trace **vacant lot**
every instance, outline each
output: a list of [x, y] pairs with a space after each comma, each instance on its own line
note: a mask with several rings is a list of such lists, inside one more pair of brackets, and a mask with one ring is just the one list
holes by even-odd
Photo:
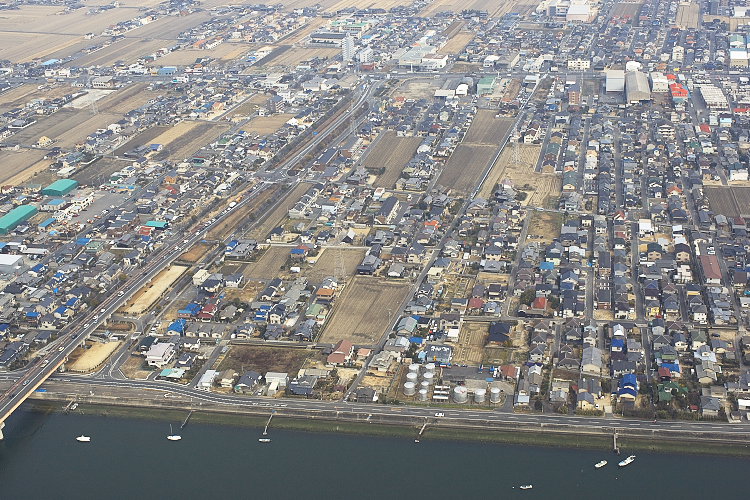
[[529, 242], [533, 241], [540, 242], [547, 244], [551, 243], [555, 238], [559, 237], [563, 219], [562, 214], [558, 213], [542, 212], [534, 211], [531, 215], [531, 219], [527, 236]]
[[311, 184], [304, 183], [300, 183], [290, 192], [286, 194], [282, 194], [283, 199], [272, 212], [266, 214], [262, 214], [257, 218], [265, 217], [251, 232], [251, 237], [264, 242], [272, 229], [282, 224], [284, 220], [288, 217], [288, 211], [299, 201], [303, 194], [307, 192]]
[[438, 54], [443, 54], [454, 55], [462, 52], [468, 43], [474, 38], [475, 34], [474, 32], [466, 31], [460, 31], [451, 37], [447, 43], [442, 48], [438, 50]]
[[[261, 93], [257, 93], [245, 98], [244, 102], [227, 113], [224, 117], [229, 120], [235, 120], [240, 121], [256, 114], [259, 108], [265, 106], [269, 99], [269, 96]], [[282, 116], [280, 115], [275, 115], [268, 118], [272, 118], [275, 116]], [[246, 126], [244, 130], [248, 130]]]
[[619, 2], [614, 5], [611, 11], [611, 17], [615, 17], [636, 18], [642, 6], [642, 3], [632, 2]]
[[0, 184], [7, 184], [18, 185], [23, 183], [37, 173], [45, 170], [51, 163], [51, 161], [43, 160], [44, 151], [34, 150], [4, 150], [0, 152]]
[[399, 307], [409, 288], [409, 284], [397, 284], [385, 282], [375, 278], [360, 276], [356, 276], [344, 290], [341, 296], [335, 303], [331, 318], [325, 327], [320, 342], [335, 343], [343, 339], [347, 339], [358, 344], [373, 344], [379, 340], [399, 311]]
[[76, 349], [81, 354], [76, 357], [75, 361], [66, 365], [67, 369], [74, 372], [89, 372], [95, 369], [105, 362], [108, 357], [121, 345], [121, 342], [111, 342], [105, 343], [95, 342], [91, 342], [88, 349]]
[[378, 170], [385, 167], [385, 173], [379, 176], [373, 185], [376, 187], [381, 187], [392, 188], [399, 177], [403, 169], [412, 158], [422, 141], [421, 137], [397, 137], [395, 132], [391, 131], [387, 131], [377, 142], [374, 147], [368, 149], [364, 160], [361, 165], [368, 169]]
[[163, 145], [163, 149], [154, 156], [155, 160], [160, 161], [168, 159], [175, 161], [181, 161], [188, 158], [203, 146], [211, 142], [225, 132], [230, 126], [226, 124], [182, 121], [152, 140], [151, 143], [159, 144]]
[[516, 183], [521, 179], [523, 185], [540, 174], [535, 174], [534, 171], [541, 149], [539, 145], [532, 145], [518, 144], [518, 158], [516, 158], [515, 144], [508, 144], [504, 149], [491, 171], [481, 189], [479, 195], [484, 198], [489, 198], [493, 193], [496, 185], [504, 179], [509, 178]]
[[509, 118], [495, 118], [495, 111], [482, 109], [478, 111], [472, 122], [467, 132], [463, 142], [465, 144], [490, 145], [499, 145], [513, 123], [513, 120]]
[[269, 280], [279, 276], [282, 266], [286, 263], [290, 256], [290, 247], [281, 247], [275, 246], [268, 249], [257, 261], [250, 264], [244, 269], [244, 274], [246, 279], [257, 280]]
[[184, 266], [171, 266], [162, 271], [152, 280], [148, 283], [132, 298], [119, 310], [123, 313], [128, 314], [138, 315], [142, 314], [151, 307], [188, 268]]
[[311, 354], [310, 350], [297, 348], [284, 348], [253, 346], [236, 345], [231, 347], [226, 355], [219, 365], [218, 370], [232, 369], [239, 373], [242, 371], [253, 370], [263, 374], [270, 372], [288, 373], [291, 378], [295, 377], [305, 361]]
[[716, 213], [724, 215], [728, 217], [735, 217], [739, 216], [746, 217], [750, 217], [750, 187], [705, 187], [705, 193], [708, 199], [711, 210]]
[[412, 80], [407, 82], [394, 91], [393, 94], [395, 96], [414, 99], [432, 99], [436, 90], [438, 89], [437, 82], [431, 79]]
[[82, 185], [88, 185], [90, 186], [99, 185], [107, 181], [112, 174], [117, 171], [132, 164], [132, 161], [123, 159], [108, 157], [101, 157], [93, 163], [78, 171], [73, 174], [72, 178], [78, 181]]
[[276, 56], [263, 62], [263, 66], [289, 66], [293, 67], [297, 66], [300, 62], [315, 58], [327, 59], [340, 54], [341, 50], [336, 48], [300, 47], [293, 47], [280, 53]]
[[[260, 116], [252, 119], [250, 122], [243, 126], [243, 129], [248, 133], [257, 133], [261, 135], [268, 135], [272, 134], [281, 128], [289, 120], [294, 117], [294, 114], [288, 114], [284, 113], [267, 116]], [[254, 108], [258, 109], [258, 104], [254, 104]], [[269, 98], [263, 96], [265, 101]]]
[[488, 164], [492, 159], [496, 152], [498, 146], [492, 146], [468, 145], [461, 144], [455, 150], [443, 169], [437, 181], [437, 184], [451, 189], [458, 194], [469, 194], [476, 185]]
[[170, 127], [151, 127], [137, 134], [129, 141], [114, 151], [114, 154], [119, 156], [140, 146], [154, 143], [154, 139], [160, 136], [172, 128]]
[[304, 275], [314, 283], [321, 281], [325, 278], [330, 276], [334, 276], [341, 279], [354, 275], [357, 267], [364, 257], [365, 250], [361, 249], [333, 248], [329, 247], [322, 250], [317, 260], [310, 270], [304, 272]]

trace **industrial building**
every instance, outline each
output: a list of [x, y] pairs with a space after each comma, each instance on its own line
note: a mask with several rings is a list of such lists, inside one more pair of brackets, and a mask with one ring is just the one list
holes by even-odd
[[27, 220], [37, 213], [38, 211], [37, 207], [30, 205], [22, 205], [15, 208], [2, 217], [0, 217], [0, 234], [7, 234], [19, 225]]
[[482, 77], [477, 84], [477, 95], [484, 95], [491, 94], [494, 90], [495, 85], [496, 81], [494, 77]]
[[605, 84], [606, 92], [623, 92], [625, 89], [625, 74], [624, 70], [610, 69], [606, 71], [606, 82]]
[[625, 85], [626, 101], [631, 104], [650, 100], [651, 98], [650, 86], [646, 74], [640, 71], [629, 71], [625, 73]]
[[53, 183], [42, 190], [42, 194], [50, 196], [63, 196], [69, 193], [73, 190], [78, 187], [78, 182], [72, 179], [59, 179]]
[[667, 78], [663, 73], [657, 72], [653, 72], [650, 74], [651, 82], [651, 88], [652, 92], [657, 93], [664, 93], [669, 92], [669, 82]]
[[18, 271], [24, 267], [24, 261], [23, 256], [17, 255], [0, 254], [0, 274], [10, 274], [14, 273]]

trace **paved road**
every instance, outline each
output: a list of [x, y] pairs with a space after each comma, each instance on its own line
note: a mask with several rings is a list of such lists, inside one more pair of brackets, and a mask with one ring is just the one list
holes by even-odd
[[[609, 417], [586, 417], [552, 414], [520, 414], [478, 409], [468, 407], [464, 409], [419, 407], [300, 399], [275, 399], [218, 394], [198, 390], [168, 382], [154, 381], [127, 381], [105, 380], [73, 375], [55, 374], [45, 385], [49, 392], [86, 396], [92, 394], [99, 396], [131, 399], [146, 398], [151, 400], [162, 398], [167, 402], [171, 399], [188, 401], [194, 406], [201, 404], [223, 405], [230, 409], [258, 410], [264, 408], [282, 413], [285, 409], [329, 416], [365, 416], [372, 415], [434, 419], [436, 411], [445, 415], [441, 418], [454, 423], [493, 425], [546, 426], [558, 425], [571, 427], [571, 431], [610, 430], [614, 428], [665, 433], [671, 431], [719, 434], [727, 436], [750, 436], [750, 425], [706, 422], [662, 421], [657, 422]], [[0, 384], [6, 382], [11, 375], [0, 376]]]

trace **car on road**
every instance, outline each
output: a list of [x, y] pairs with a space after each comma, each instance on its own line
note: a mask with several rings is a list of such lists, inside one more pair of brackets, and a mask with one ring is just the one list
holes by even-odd
[[60, 346], [62, 347], [59, 347], [58, 351], [62, 351], [64, 350], [64, 346]]
[[446, 415], [442, 412], [437, 412], [436, 414], [435, 412], [435, 417], [443, 417]]
[[24, 386], [28, 384], [30, 382], [27, 380], [23, 382], [23, 384]]

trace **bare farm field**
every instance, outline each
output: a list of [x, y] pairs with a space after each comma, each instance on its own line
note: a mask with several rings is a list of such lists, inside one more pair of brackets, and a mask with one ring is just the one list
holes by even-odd
[[282, 52], [277, 56], [264, 62], [264, 66], [288, 66], [293, 67], [297, 66], [300, 62], [314, 58], [328, 59], [341, 53], [340, 49], [333, 48], [303, 47], [294, 47]]
[[459, 337], [454, 350], [454, 362], [460, 364], [479, 365], [483, 360], [484, 349], [488, 333], [488, 324], [485, 322], [474, 322], [464, 321], [459, 332]]
[[163, 149], [154, 157], [158, 161], [168, 159], [180, 161], [190, 156], [203, 146], [211, 142], [222, 134], [229, 128], [229, 124], [209, 123], [184, 121], [177, 124], [173, 127], [154, 139], [152, 142], [158, 144], [163, 144]]
[[17, 151], [13, 150], [6, 150], [0, 151], [0, 178], [0, 184], [5, 184], [18, 185], [25, 182], [36, 174], [45, 170], [52, 162], [47, 160], [43, 160], [44, 151], [36, 150], [24, 150], [22, 149]]
[[93, 116], [90, 110], [77, 110], [70, 108], [64, 108], [52, 115], [42, 118], [36, 123], [16, 133], [6, 141], [11, 144], [30, 145], [36, 143], [41, 136], [46, 136], [53, 140], [56, 146], [64, 148], [71, 148], [84, 142], [87, 136], [100, 128], [104, 128], [116, 122], [122, 117], [118, 114], [102, 112]]
[[0, 31], [18, 31], [20, 26], [25, 33], [57, 33], [71, 35], [83, 35], [89, 32], [97, 33], [107, 26], [135, 17], [136, 13], [131, 9], [118, 8], [103, 11], [95, 15], [86, 15], [86, 9], [77, 9], [65, 14], [63, 6], [21, 5], [17, 10], [4, 10], [0, 18]]
[[173, 283], [177, 281], [182, 274], [190, 268], [183, 266], [175, 266], [173, 265], [159, 273], [153, 280], [148, 283], [131, 299], [119, 310], [125, 314], [139, 315], [142, 314], [152, 306], [169, 288]]
[[[265, 105], [269, 101], [269, 96], [261, 93], [246, 96], [244, 102], [226, 113], [222, 118], [234, 121], [243, 121], [249, 117], [255, 115], [259, 109]], [[274, 115], [268, 118], [271, 118], [282, 115]], [[266, 117], [258, 117], [262, 119]], [[247, 127], [243, 128], [247, 131]]]
[[282, 267], [287, 261], [290, 255], [290, 247], [273, 246], [269, 248], [257, 261], [250, 264], [244, 269], [244, 274], [247, 279], [256, 280], [269, 280], [278, 276]]
[[239, 373], [242, 369], [247, 370], [251, 369], [260, 373], [273, 372], [289, 373], [290, 379], [294, 377], [302, 367], [306, 359], [311, 355], [311, 351], [305, 349], [277, 347], [236, 345], [231, 347], [229, 351], [219, 365], [218, 371], [231, 369]]
[[170, 16], [162, 17], [153, 22], [127, 33], [127, 38], [139, 38], [146, 39], [161, 40], [164, 45], [170, 44], [177, 38], [179, 34], [195, 27], [202, 23], [211, 19], [211, 13], [204, 11], [197, 11], [184, 16]]
[[29, 62], [36, 59], [46, 59], [53, 55], [68, 56], [86, 46], [83, 42], [83, 37], [78, 35], [44, 34], [28, 33], [0, 30], [0, 58], [9, 60], [15, 63]]
[[750, 217], [750, 187], [706, 187], [705, 192], [708, 199], [711, 210], [716, 213], [724, 215], [727, 217]]
[[438, 50], [438, 54], [443, 54], [454, 55], [460, 53], [474, 37], [476, 33], [469, 31], [460, 31], [451, 37], [445, 45]]
[[381, 168], [385, 168], [384, 174], [378, 176], [374, 184], [375, 187], [381, 187], [392, 188], [399, 177], [403, 169], [412, 158], [422, 141], [421, 137], [397, 137], [396, 133], [392, 131], [386, 131], [381, 139], [375, 144], [374, 148], [369, 149], [362, 164], [367, 169], [372, 169], [377, 170]]
[[331, 276], [335, 276], [340, 279], [354, 275], [357, 267], [364, 257], [365, 251], [361, 249], [335, 248], [329, 247], [323, 249], [317, 260], [310, 270], [305, 272], [305, 276], [315, 283], [321, 281], [327, 277]]
[[80, 91], [82, 89], [76, 89], [68, 85], [54, 85], [40, 90], [36, 84], [23, 84], [22, 85], [12, 88], [0, 94], [0, 113], [19, 107], [23, 107], [28, 103], [35, 99], [52, 99], [60, 97]]
[[517, 1], [509, 0], [470, 0], [462, 2], [458, 0], [436, 0], [428, 5], [420, 14], [426, 17], [433, 16], [440, 12], [450, 11], [455, 12], [459, 12], [463, 10], [486, 10], [491, 17], [499, 17], [507, 13], [512, 12], [523, 14], [527, 14], [531, 12], [538, 6], [539, 2], [532, 0], [521, 0]]
[[[253, 119], [242, 128], [247, 133], [257, 133], [261, 135], [269, 135], [274, 133], [285, 125], [287, 121], [294, 117], [294, 114], [283, 113], [267, 116], [260, 116]], [[268, 98], [266, 97], [264, 101]]]
[[462, 144], [457, 147], [444, 167], [436, 183], [450, 189], [459, 194], [469, 194], [472, 189], [477, 183], [488, 164], [492, 159], [496, 151], [496, 146], [482, 145], [468, 145]]
[[498, 146], [513, 123], [513, 120], [509, 118], [495, 118], [495, 111], [483, 109], [478, 111], [469, 128], [463, 141], [464, 144], [491, 145]]
[[156, 126], [147, 129], [137, 134], [129, 141], [114, 151], [114, 155], [121, 155], [133, 149], [142, 145], [153, 144], [155, 139], [165, 133], [166, 131], [171, 129], [171, 127], [160, 127]]
[[109, 95], [97, 101], [97, 106], [99, 111], [124, 114], [146, 104], [149, 100], [157, 97], [163, 94], [163, 92], [151, 91], [147, 90], [148, 83], [136, 83], [131, 85], [110, 93]]
[[111, 65], [118, 61], [122, 61], [127, 64], [136, 62], [139, 58], [150, 54], [162, 48], [170, 46], [170, 42], [162, 40], [149, 40], [138, 38], [124, 38], [118, 40], [111, 44], [72, 61], [69, 65], [83, 66], [96, 65], [100, 65], [104, 66]]
[[398, 312], [398, 308], [409, 290], [409, 285], [405, 283], [390, 283], [370, 277], [355, 276], [344, 290], [340, 298], [336, 301], [328, 324], [324, 328], [320, 342], [335, 343], [343, 339], [348, 339], [355, 343], [370, 345], [378, 341]]
[[194, 63], [196, 59], [206, 57], [216, 59], [220, 61], [230, 61], [238, 58], [250, 51], [255, 45], [243, 42], [225, 42], [214, 48], [206, 50], [189, 48], [179, 50], [168, 54], [154, 61], [154, 66], [173, 65], [178, 66], [189, 65]]

